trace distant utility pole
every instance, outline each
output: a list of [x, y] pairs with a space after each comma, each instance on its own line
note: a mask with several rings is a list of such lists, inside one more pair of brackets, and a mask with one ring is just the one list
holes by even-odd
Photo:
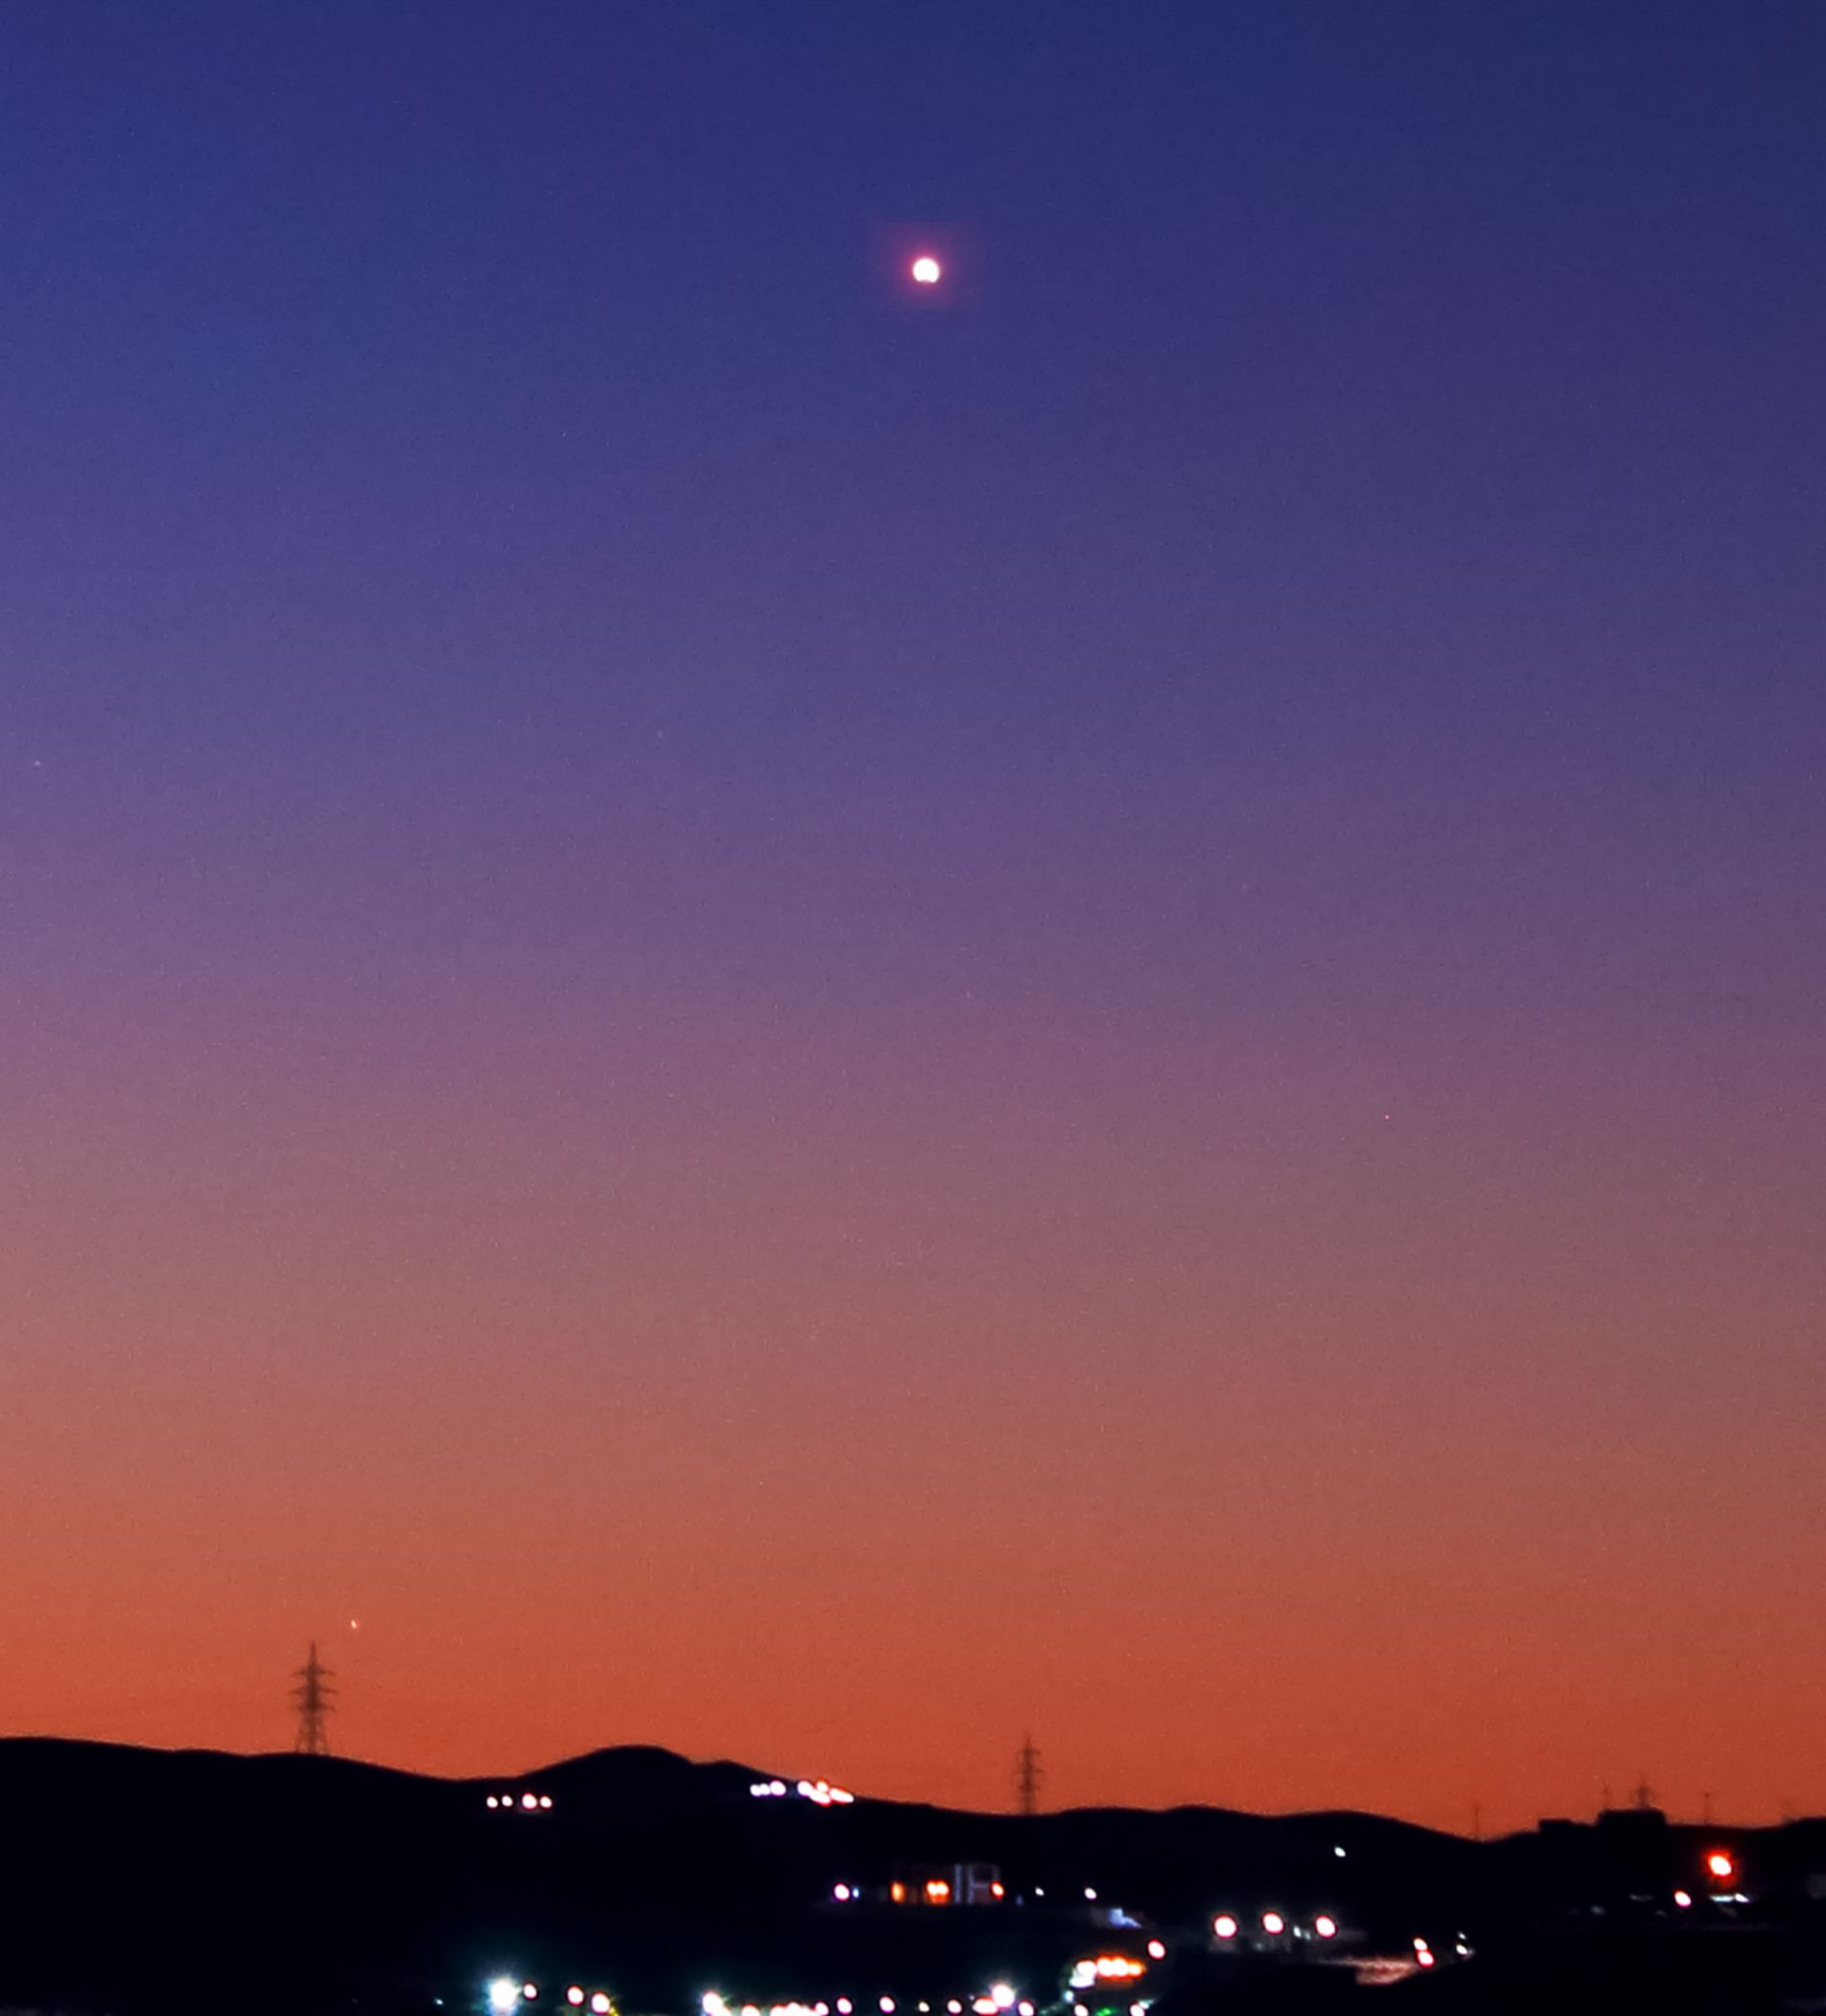
[[336, 1691], [327, 1684], [333, 1676], [319, 1661], [317, 1643], [312, 1641], [307, 1664], [294, 1675], [296, 1684], [291, 1698], [298, 1714], [298, 1726], [293, 1749], [297, 1754], [319, 1756], [330, 1754], [325, 1722]]
[[1029, 1734], [1023, 1738], [1023, 1742], [1017, 1755], [1014, 1777], [1018, 1812], [1026, 1817], [1038, 1812], [1040, 1790], [1044, 1782], [1045, 1773], [1039, 1763], [1040, 1753]]
[[1654, 1795], [1644, 1773], [1640, 1778], [1634, 1793], [1634, 1803], [1637, 1811], [1652, 1811], [1654, 1804]]

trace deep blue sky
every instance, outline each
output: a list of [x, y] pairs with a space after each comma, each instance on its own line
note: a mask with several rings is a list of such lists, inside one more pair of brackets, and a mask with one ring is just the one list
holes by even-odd
[[[964, 1451], [1069, 1445], [1074, 1381], [1124, 1391], [1135, 1461], [1195, 1422], [1284, 1456], [1334, 1395], [1332, 1465], [1379, 1513], [1320, 1494], [1286, 1538], [1373, 1582], [1392, 1553], [1380, 1465], [1413, 1489], [1451, 1458], [1389, 1442], [1458, 1392], [1467, 1502], [1514, 1501], [1515, 1534], [1476, 1525], [1477, 1572], [1540, 1523], [1550, 1477], [1575, 1533], [1616, 1510], [1592, 1479], [1641, 1431], [1637, 1559], [1554, 1567], [1567, 1587], [1640, 1584], [1649, 1635], [1701, 1602], [1664, 1519], [1701, 1466], [1772, 1521], [1795, 1518], [1794, 1479], [1770, 1452], [1812, 1395], [1822, 1018], [1826, 10], [1808, 4], [634, 4], [136, 5], [9, 0], [0, 49], [0, 1000], [15, 1386], [53, 1493], [79, 1448], [111, 1467], [145, 1530], [208, 1503], [165, 1550], [180, 1592], [210, 1584], [243, 1513], [218, 1480], [225, 1422], [282, 1476], [382, 1357], [362, 1421], [418, 1422], [431, 1393], [453, 1449], [527, 1393], [546, 1427], [655, 1419], [654, 1490], [724, 1382], [792, 1414], [847, 1392], [852, 1444], [893, 1474], [910, 1362], [978, 1382], [946, 1503], [973, 1489]], [[370, 1530], [397, 1531], [399, 1586], [469, 1542], [424, 1476], [386, 1463], [386, 1511], [303, 1568], [271, 1630], [362, 1581]], [[1470, 1691], [1463, 1747], [1421, 1792], [1393, 1705], [1365, 1748], [1364, 1799], [1524, 1798], [1525, 1763], [1473, 1754], [1504, 1705]], [[916, 313], [880, 283], [878, 250], [932, 242], [968, 257], [968, 301]], [[947, 1739], [877, 1750], [859, 1727], [844, 1769], [949, 1791]], [[1103, 1758], [1101, 1724], [1020, 1676], [1004, 1705]], [[37, 1686], [93, 1665], [84, 1623], [46, 1599]], [[402, 1710], [393, 1753], [478, 1760], [492, 1708], [433, 1739]], [[1007, 1501], [1065, 1546], [1051, 1473], [1016, 1468]], [[252, 1625], [221, 1626], [225, 1699], [274, 1656]], [[95, 1701], [84, 1726], [172, 1733], [209, 1720]], [[1172, 1702], [1120, 1772], [1165, 1797]], [[1172, 1497], [1157, 1525], [1188, 1536], [1173, 1603], [1194, 1604], [1196, 1504]], [[71, 1507], [46, 1558], [71, 1587], [86, 1569]], [[169, 1417], [182, 1452], [168, 1477], [132, 1437]], [[1642, 1720], [1597, 1674], [1582, 1712]], [[768, 1574], [796, 1602], [788, 1513]], [[560, 1711], [507, 1743], [589, 1736]], [[1280, 1701], [1272, 1658], [1223, 1654]]]
[[[1811, 832], [1792, 822], [1819, 720], [1821, 23], [1816, 9], [1201, 6], [485, 8], [19, 7], [10, 12], [0, 182], [8, 259], [4, 617], [20, 755], [102, 775], [181, 824], [184, 787], [229, 789], [332, 826], [405, 779], [480, 796], [532, 844], [601, 761], [654, 801], [713, 794], [743, 843], [787, 823], [891, 845], [927, 807], [1047, 856], [1069, 835], [1150, 881], [1167, 857], [1213, 901], [1226, 881], [1359, 879], [1372, 848], [1382, 896], [1482, 904], [1496, 886], [1557, 905], [1577, 877], [1619, 897], [1789, 894]], [[871, 231], [902, 219], [958, 223], [979, 245], [974, 307], [946, 317], [886, 313], [868, 264]]]

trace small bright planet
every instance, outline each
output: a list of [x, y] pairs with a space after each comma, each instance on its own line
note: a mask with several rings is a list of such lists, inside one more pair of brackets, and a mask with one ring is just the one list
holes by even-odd
[[943, 269], [939, 260], [930, 254], [914, 258], [910, 269], [911, 277], [917, 284], [929, 286], [937, 284], [941, 278]]

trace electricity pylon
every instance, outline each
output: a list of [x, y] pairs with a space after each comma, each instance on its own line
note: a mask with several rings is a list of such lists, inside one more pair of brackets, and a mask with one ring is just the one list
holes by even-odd
[[1017, 1755], [1014, 1776], [1018, 1812], [1026, 1817], [1038, 1812], [1039, 1794], [1046, 1775], [1039, 1763], [1040, 1753], [1028, 1734]]
[[294, 1744], [295, 1753], [316, 1756], [329, 1755], [326, 1720], [336, 1691], [327, 1684], [333, 1676], [319, 1661], [316, 1641], [312, 1641], [307, 1664], [293, 1676], [297, 1683], [291, 1697], [298, 1713], [298, 1726]]

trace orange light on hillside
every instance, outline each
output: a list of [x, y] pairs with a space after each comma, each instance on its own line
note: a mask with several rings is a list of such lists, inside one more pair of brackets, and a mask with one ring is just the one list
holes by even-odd
[[1706, 1856], [1705, 1865], [1708, 1873], [1712, 1878], [1721, 1881], [1729, 1880], [1735, 1873], [1736, 1866], [1733, 1857], [1723, 1850], [1713, 1850]]

